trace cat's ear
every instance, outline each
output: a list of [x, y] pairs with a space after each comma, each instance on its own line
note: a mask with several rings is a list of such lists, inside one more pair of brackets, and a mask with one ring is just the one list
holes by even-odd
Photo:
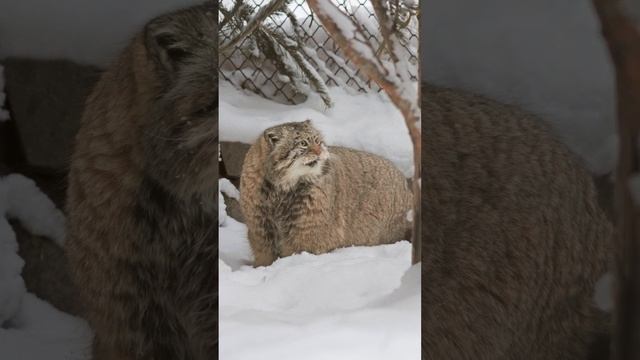
[[273, 130], [267, 130], [264, 135], [265, 139], [269, 145], [274, 146], [280, 139], [280, 135], [277, 131]]
[[312, 120], [308, 119], [303, 122], [303, 123], [307, 125], [311, 125], [311, 121]]
[[180, 33], [178, 24], [180, 20], [175, 14], [168, 14], [157, 18], [148, 23], [144, 32], [144, 40], [147, 51], [150, 56], [160, 69], [170, 74], [176, 73], [187, 58], [191, 55], [186, 41], [183, 39], [184, 35]]

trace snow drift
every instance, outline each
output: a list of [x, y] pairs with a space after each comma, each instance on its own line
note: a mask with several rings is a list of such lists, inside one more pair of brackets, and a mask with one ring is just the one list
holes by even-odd
[[36, 235], [46, 236], [61, 246], [64, 238], [64, 216], [55, 206], [37, 187], [33, 181], [20, 175], [15, 174], [0, 178], [0, 346], [2, 358], [13, 359], [83, 360], [89, 358], [92, 335], [90, 328], [85, 321], [61, 312], [46, 302], [27, 292], [21, 273], [24, 262], [18, 255], [18, 245], [15, 233], [8, 221], [9, 218], [19, 221], [27, 230]]

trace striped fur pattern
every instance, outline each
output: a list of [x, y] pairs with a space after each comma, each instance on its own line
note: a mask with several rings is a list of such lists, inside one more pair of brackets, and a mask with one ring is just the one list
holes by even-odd
[[241, 177], [240, 201], [256, 266], [268, 266], [278, 258], [305, 251], [316, 254], [326, 253], [337, 248], [355, 245], [374, 245], [390, 243], [409, 237], [411, 227], [406, 215], [412, 205], [412, 194], [403, 175], [390, 161], [369, 153], [341, 147], [327, 147], [321, 135], [309, 121], [283, 124], [267, 129], [249, 150], [244, 161]]
[[80, 292], [89, 322], [95, 332], [94, 360], [201, 360], [214, 358], [217, 354], [217, 209], [215, 200], [217, 171], [217, 5], [212, 2], [162, 16], [151, 21], [104, 74], [88, 99], [77, 139], [69, 176], [68, 203], [68, 236], [66, 247], [72, 274]]
[[459, 91], [423, 85], [422, 122], [424, 127], [423, 148], [423, 218], [422, 358], [428, 360], [450, 359], [455, 360], [585, 360], [600, 336], [608, 333], [607, 317], [596, 308], [593, 302], [594, 284], [606, 270], [612, 249], [612, 227], [599, 205], [591, 177], [577, 159], [556, 139], [541, 121], [517, 108], [497, 103], [483, 97]]

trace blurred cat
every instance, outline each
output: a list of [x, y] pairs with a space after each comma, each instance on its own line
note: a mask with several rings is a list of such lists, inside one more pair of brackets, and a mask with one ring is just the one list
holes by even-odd
[[217, 356], [217, 161], [217, 109], [218, 105], [217, 52], [217, 5], [211, 2], [159, 17], [151, 21], [103, 76], [88, 99], [77, 140], [69, 177], [68, 202], [68, 237], [66, 248], [72, 271], [86, 309], [86, 315], [95, 333], [94, 358], [113, 360], [142, 359], [210, 359]]
[[608, 333], [608, 319], [593, 304], [594, 284], [606, 270], [612, 249], [612, 226], [599, 206], [592, 179], [584, 168], [538, 119], [512, 106], [503, 105], [482, 97], [458, 91], [422, 85], [423, 159], [423, 232], [422, 346], [423, 358], [429, 360], [451, 359], [498, 360], [585, 360], [598, 335]]

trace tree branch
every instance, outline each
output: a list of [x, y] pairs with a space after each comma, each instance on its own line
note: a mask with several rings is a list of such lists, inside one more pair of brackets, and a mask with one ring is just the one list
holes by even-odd
[[601, 23], [603, 35], [607, 42], [611, 58], [615, 64], [619, 142], [619, 151], [616, 181], [617, 231], [616, 249], [617, 281], [616, 322], [614, 332], [613, 359], [640, 359], [640, 344], [637, 340], [640, 336], [640, 211], [639, 204], [633, 202], [629, 181], [640, 173], [639, 141], [640, 121], [640, 30], [631, 18], [625, 16], [620, 0], [594, 0], [593, 3]]
[[[380, 30], [383, 40], [381, 48], [385, 45], [389, 50], [393, 50], [395, 46], [394, 41], [395, 35], [393, 34], [394, 26], [394, 22], [389, 15], [389, 10], [387, 4], [385, 0], [381, 1], [374, 1], [372, 2], [375, 14], [378, 20]], [[389, 51], [389, 55], [391, 59], [394, 63], [398, 61], [398, 59], [393, 51]]]

